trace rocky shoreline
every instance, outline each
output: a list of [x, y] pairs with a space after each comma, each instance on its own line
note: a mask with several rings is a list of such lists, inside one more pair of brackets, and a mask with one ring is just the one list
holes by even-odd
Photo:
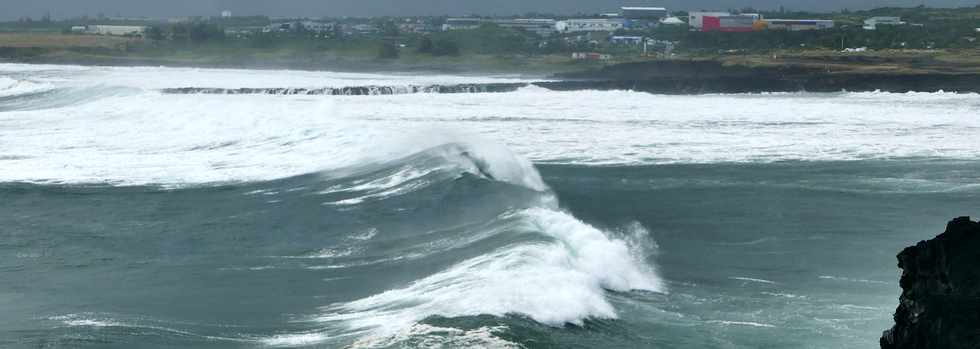
[[941, 348], [980, 348], [980, 222], [972, 222], [969, 217], [960, 217], [949, 222], [944, 232], [931, 240], [920, 242], [903, 250], [898, 256], [898, 267], [903, 270], [900, 282], [902, 292], [899, 305], [894, 315], [895, 326], [884, 332], [880, 340], [880, 347], [884, 349]]
[[584, 89], [607, 90], [619, 90], [623, 89], [662, 94], [747, 93], [770, 92], [838, 92], [842, 91], [863, 92], [871, 91], [894, 92], [939, 92], [980, 93], [980, 74], [957, 72], [952, 73], [920, 71], [868, 71], [856, 69], [843, 69], [836, 71], [828, 66], [823, 68], [803, 65], [779, 65], [763, 66], [727, 65], [717, 61], [655, 61], [615, 65], [596, 70], [555, 75], [562, 80], [538, 84], [544, 87], [556, 90], [579, 90]]

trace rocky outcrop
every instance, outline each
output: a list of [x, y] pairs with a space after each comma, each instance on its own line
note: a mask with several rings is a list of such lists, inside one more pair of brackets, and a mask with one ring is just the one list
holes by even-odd
[[902, 292], [899, 305], [894, 315], [895, 326], [884, 332], [880, 340], [881, 348], [980, 348], [980, 222], [972, 222], [969, 217], [961, 217], [949, 222], [945, 232], [931, 240], [921, 242], [905, 249], [898, 255], [898, 267], [903, 270], [900, 282]]
[[161, 91], [167, 94], [228, 94], [232, 95], [245, 94], [292, 95], [387, 95], [425, 93], [451, 94], [456, 93], [484, 93], [513, 92], [523, 87], [527, 87], [528, 83], [476, 83], [474, 84], [437, 85], [369, 86], [334, 87], [312, 88], [218, 88], [196, 87], [166, 88]]

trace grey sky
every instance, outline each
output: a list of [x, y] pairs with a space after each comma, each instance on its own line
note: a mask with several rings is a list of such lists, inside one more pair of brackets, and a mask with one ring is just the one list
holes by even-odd
[[39, 17], [49, 11], [56, 19], [84, 15], [94, 16], [100, 13], [107, 15], [166, 17], [196, 15], [217, 15], [223, 9], [231, 10], [236, 15], [304, 16], [309, 17], [336, 16], [429, 15], [460, 15], [464, 14], [503, 15], [521, 14], [534, 11], [565, 14], [606, 12], [614, 10], [622, 5], [665, 6], [672, 10], [741, 8], [748, 6], [766, 9], [775, 9], [781, 5], [789, 9], [797, 9], [827, 11], [845, 8], [856, 9], [886, 6], [913, 6], [922, 4], [941, 7], [975, 6], [980, 0], [664, 0], [660, 1], [642, 0], [0, 0], [0, 19], [12, 19], [24, 16]]

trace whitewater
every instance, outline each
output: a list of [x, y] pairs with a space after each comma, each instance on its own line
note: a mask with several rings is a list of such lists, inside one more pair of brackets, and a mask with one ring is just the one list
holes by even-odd
[[[438, 76], [387, 76], [366, 74], [147, 68], [95, 68], [7, 65], [0, 66], [0, 73], [7, 74], [0, 84], [6, 107], [1, 117], [5, 165], [0, 171], [1, 181], [72, 183], [173, 184], [266, 180], [408, 155], [430, 147], [474, 136], [499, 142], [534, 162], [600, 165], [838, 160], [925, 157], [972, 159], [980, 158], [980, 139], [972, 137], [980, 128], [976, 94], [928, 93], [852, 93], [824, 94], [792, 93], [737, 95], [661, 96], [625, 91], [554, 92], [531, 86], [512, 93], [456, 94], [415, 94], [380, 96], [279, 96], [173, 95], [161, 93], [162, 89], [186, 87], [271, 87], [314, 88], [370, 85], [387, 86], [520, 82], [517, 78]], [[22, 106], [19, 96], [35, 96]]]
[[659, 95], [629, 91], [552, 91], [533, 84], [540, 79], [517, 76], [475, 76], [133, 67], [96, 67], [0, 64], [0, 254], [0, 345], [70, 347], [528, 347], [867, 347], [887, 325], [898, 293], [893, 256], [902, 245], [928, 236], [948, 217], [970, 213], [980, 198], [980, 95], [948, 93], [798, 93]]

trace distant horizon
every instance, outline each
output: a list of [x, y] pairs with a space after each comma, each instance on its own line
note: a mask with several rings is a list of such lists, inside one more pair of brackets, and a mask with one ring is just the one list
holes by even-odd
[[538, 1], [500, 0], [492, 2], [471, 0], [359, 0], [341, 0], [331, 1], [297, 0], [274, 4], [255, 0], [174, 0], [167, 3], [115, 0], [93, 0], [82, 3], [66, 0], [36, 0], [30, 3], [16, 3], [12, 0], [0, 0], [0, 4], [7, 9], [0, 16], [0, 20], [7, 21], [25, 17], [37, 19], [49, 14], [53, 19], [60, 20], [85, 16], [96, 17], [100, 14], [110, 17], [144, 17], [154, 19], [162, 19], [180, 17], [217, 17], [225, 10], [231, 11], [234, 16], [258, 16], [298, 18], [349, 17], [462, 16], [468, 15], [491, 16], [512, 16], [530, 13], [543, 13], [561, 15], [604, 13], [618, 10], [620, 6], [659, 6], [674, 11], [715, 10], [739, 9], [748, 7], [768, 11], [778, 10], [781, 6], [788, 11], [803, 11], [819, 13], [841, 12], [845, 9], [855, 11], [886, 7], [914, 7], [922, 5], [937, 8], [975, 7], [980, 4], [980, 0], [879, 0], [873, 1], [833, 0], [816, 3], [797, 0], [748, 0], [744, 1], [724, 0], [661, 1], [613, 0], [546, 0]]

